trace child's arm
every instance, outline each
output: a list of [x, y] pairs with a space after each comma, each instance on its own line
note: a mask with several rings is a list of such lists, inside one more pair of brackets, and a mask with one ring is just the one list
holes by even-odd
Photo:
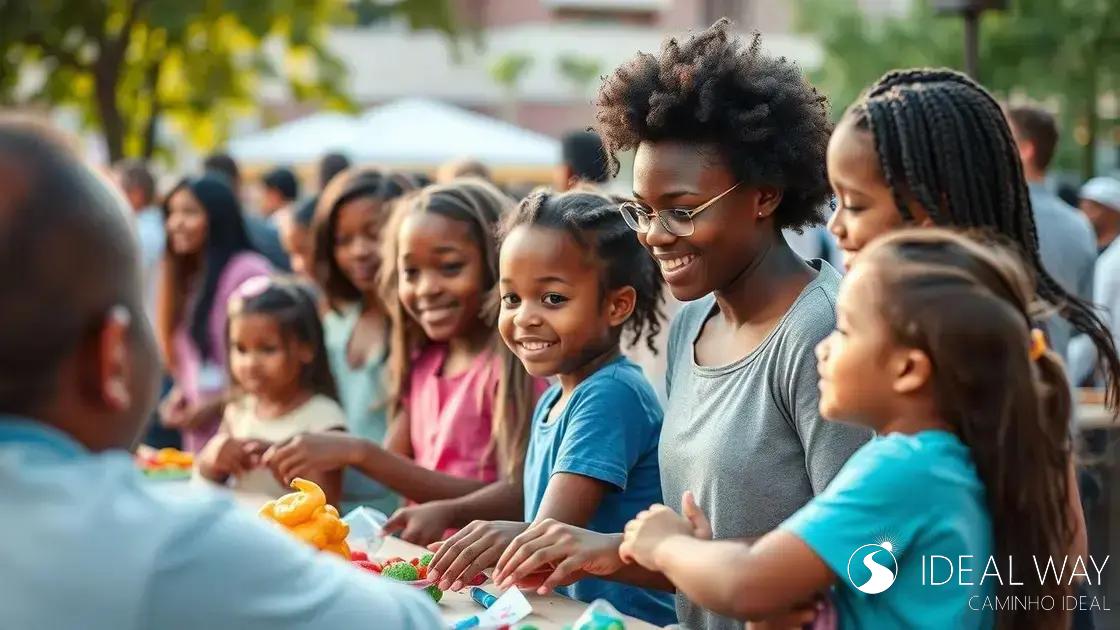
[[337, 430], [302, 434], [272, 448], [265, 454], [264, 461], [285, 484], [297, 476], [308, 477], [322, 471], [340, 469], [349, 465], [417, 503], [463, 496], [488, 485], [481, 481], [452, 476], [422, 467], [410, 459], [389, 451], [373, 442]]
[[758, 620], [780, 614], [803, 604], [834, 583], [836, 576], [820, 557], [796, 535], [784, 530], [777, 530], [765, 536], [753, 545], [735, 541], [711, 541], [693, 536], [693, 524], [666, 507], [658, 505], [642, 513], [627, 526], [620, 554], [624, 560], [637, 562], [648, 569], [664, 573], [691, 601], [714, 612], [742, 620]]
[[394, 419], [390, 425], [385, 438], [384, 448], [389, 452], [405, 457], [411, 460], [414, 456], [411, 440], [411, 424], [409, 415], [406, 413], [401, 413]]
[[434, 501], [398, 509], [384, 526], [384, 530], [414, 544], [425, 546], [443, 539], [446, 530], [463, 526], [474, 520], [516, 520], [523, 516], [523, 491], [520, 479], [514, 480], [500, 480], [460, 498]]
[[314, 482], [321, 487], [325, 494], [327, 503], [331, 505], [338, 506], [342, 495], [342, 469], [328, 471], [320, 471], [306, 478]]
[[[440, 588], [457, 590], [484, 570], [495, 565], [512, 540], [529, 527], [529, 523], [514, 521], [473, 521], [440, 546], [429, 567], [429, 575], [440, 578]], [[585, 526], [595, 514], [603, 497], [611, 487], [605, 482], [579, 474], [557, 473], [550, 477], [547, 488], [537, 513], [537, 520], [550, 519], [579, 526]]]

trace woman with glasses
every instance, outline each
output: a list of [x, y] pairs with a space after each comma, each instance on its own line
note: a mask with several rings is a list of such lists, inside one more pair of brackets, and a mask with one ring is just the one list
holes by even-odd
[[[635, 149], [633, 201], [621, 205], [624, 218], [656, 261], [675, 298], [688, 302], [673, 322], [668, 349], [667, 403], [659, 450], [663, 495], [669, 507], [695, 517], [700, 511], [712, 521], [710, 535], [722, 539], [756, 538], [773, 529], [825, 487], [852, 453], [871, 436], [864, 430], [824, 422], [819, 415], [815, 346], [835, 329], [834, 304], [841, 276], [825, 261], [803, 261], [786, 243], [781, 230], [822, 224], [829, 196], [824, 159], [830, 130], [825, 101], [791, 62], [764, 54], [757, 37], [747, 42], [736, 37], [725, 20], [686, 41], [666, 40], [658, 56], [642, 54], [620, 67], [603, 84], [597, 102], [598, 129], [617, 169], [616, 151]], [[521, 574], [556, 565], [551, 584], [567, 583], [583, 571], [643, 585], [671, 588], [663, 576], [622, 564], [617, 555], [621, 538], [542, 521], [514, 541], [506, 556], [532, 559], [521, 563]], [[742, 628], [742, 623], [699, 608], [678, 594], [677, 611], [682, 625], [689, 628]], [[682, 499], [685, 491], [692, 491], [696, 501]]]

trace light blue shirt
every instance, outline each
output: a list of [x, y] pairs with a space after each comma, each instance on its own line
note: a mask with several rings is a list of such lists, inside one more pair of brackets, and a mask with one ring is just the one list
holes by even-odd
[[[560, 384], [552, 385], [540, 398], [533, 414], [531, 434], [524, 470], [524, 495], [525, 521], [535, 520], [551, 476], [557, 473], [573, 473], [604, 482], [610, 487], [586, 528], [603, 533], [618, 533], [641, 511], [662, 500], [657, 452], [662, 420], [662, 411], [655, 392], [638, 366], [625, 357], [620, 357], [602, 367], [576, 387], [565, 408], [553, 422], [547, 422], [550, 411], [562, 393]], [[672, 594], [593, 578], [587, 578], [558, 590], [568, 597], [586, 602], [601, 598], [607, 600], [621, 612], [662, 626], [676, 622]]]
[[0, 625], [7, 628], [123, 630], [159, 628], [163, 630], [274, 630], [280, 628], [340, 628], [377, 627], [426, 630], [443, 626], [426, 593], [382, 580], [350, 566], [335, 557], [321, 554], [217, 495], [163, 496], [152, 482], [144, 480], [125, 451], [92, 454], [63, 433], [41, 424], [0, 416], [0, 478], [3, 484], [3, 516], [0, 520]]
[[[1097, 257], [1096, 240], [1092, 226], [1084, 215], [1063, 201], [1043, 184], [1038, 182], [1029, 184], [1030, 199], [1037, 230], [1043, 268], [1070, 294], [1087, 301], [1092, 298], [1095, 262]], [[1065, 359], [1069, 361], [1068, 347], [1073, 330], [1069, 322], [1054, 316], [1047, 325], [1052, 347]]]
[[[1111, 243], [1100, 255], [1096, 263], [1096, 269], [1092, 299], [1109, 329], [1116, 344], [1120, 347], [1120, 237]], [[1078, 384], [1090, 379], [1098, 360], [1096, 348], [1087, 335], [1079, 335], [1070, 342], [1070, 371]], [[1098, 376], [1091, 381], [1101, 386], [1105, 385]]]
[[[986, 502], [986, 493], [966, 446], [953, 434], [941, 431], [926, 431], [913, 435], [891, 434], [874, 438], [854, 454], [826, 489], [779, 526], [802, 539], [837, 576], [833, 596], [841, 628], [991, 628], [995, 624], [990, 607], [984, 612], [984, 599], [995, 595], [998, 582], [992, 576], [980, 584], [987, 562], [994, 552], [992, 525]], [[876, 594], [866, 594], [855, 586], [865, 587], [875, 576], [871, 563], [897, 572], [892, 586]], [[953, 563], [952, 579], [941, 586], [932, 584], [945, 580]], [[889, 541], [889, 551], [866, 545], [877, 545]], [[958, 567], [972, 569], [972, 573], [959, 573]], [[977, 583], [973, 586], [959, 585], [963, 581]], [[1006, 578], [1006, 558], [1001, 563]], [[931, 579], [928, 567], [936, 566]], [[936, 555], [950, 560], [930, 559]]]
[[[330, 310], [323, 317], [324, 340], [329, 364], [337, 386], [340, 402], [347, 416], [347, 429], [350, 433], [380, 444], [384, 441], [387, 429], [388, 395], [385, 382], [386, 354], [382, 353], [356, 368], [351, 366], [348, 357], [349, 343], [361, 315], [360, 307], [352, 305], [339, 310]], [[349, 468], [344, 471], [343, 488], [344, 508], [350, 509], [358, 505], [368, 505], [390, 515], [399, 504], [399, 497], [384, 486], [355, 470]]]

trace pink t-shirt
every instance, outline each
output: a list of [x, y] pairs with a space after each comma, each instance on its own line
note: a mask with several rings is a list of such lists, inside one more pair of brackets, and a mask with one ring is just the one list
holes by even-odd
[[[464, 478], [477, 479], [488, 483], [498, 479], [496, 453], [488, 453], [492, 432], [493, 405], [501, 372], [500, 359], [490, 353], [479, 354], [466, 372], [446, 378], [440, 374], [447, 353], [447, 345], [431, 344], [420, 353], [413, 364], [407, 403], [410, 425], [410, 434], [414, 461], [426, 468]], [[537, 379], [536, 392], [538, 396], [547, 386], [547, 382]]]

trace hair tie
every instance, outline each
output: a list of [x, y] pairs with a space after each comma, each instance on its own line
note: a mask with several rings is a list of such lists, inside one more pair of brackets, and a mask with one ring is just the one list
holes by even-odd
[[1046, 338], [1044, 332], [1038, 328], [1032, 328], [1030, 332], [1031, 343], [1029, 353], [1031, 361], [1037, 361], [1045, 354], [1048, 349]]

